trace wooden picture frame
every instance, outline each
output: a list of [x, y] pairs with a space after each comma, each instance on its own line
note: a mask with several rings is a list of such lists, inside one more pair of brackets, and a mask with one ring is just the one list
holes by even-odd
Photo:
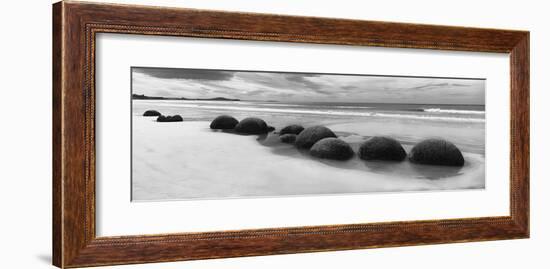
[[[53, 4], [53, 264], [61, 268], [173, 261], [338, 250], [524, 238], [529, 238], [529, 32], [383, 22], [242, 13], [154, 7], [100, 4], [66, 1]], [[95, 38], [97, 33], [111, 33], [294, 42], [345, 45], [505, 53], [510, 53], [511, 100], [510, 216], [396, 222], [229, 231], [117, 237], [97, 237], [95, 230], [95, 56]]]

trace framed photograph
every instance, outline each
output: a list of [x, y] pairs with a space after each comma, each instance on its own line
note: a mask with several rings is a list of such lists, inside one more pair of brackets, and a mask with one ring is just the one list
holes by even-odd
[[157, 262], [369, 248], [524, 238], [529, 238], [529, 32], [520, 31], [212, 11], [63, 1], [53, 5], [53, 261], [60, 268]]

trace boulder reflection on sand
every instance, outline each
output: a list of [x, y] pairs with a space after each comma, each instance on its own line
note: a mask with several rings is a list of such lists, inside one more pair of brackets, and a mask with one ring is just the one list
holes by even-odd
[[283, 128], [279, 133], [280, 135], [291, 134], [297, 135], [301, 133], [304, 129], [305, 128], [300, 125], [292, 124], [294, 125], [289, 125]]
[[358, 153], [359, 157], [364, 160], [375, 160], [398, 161], [403, 161], [406, 157], [406, 152], [398, 141], [392, 138], [379, 136], [375, 136], [361, 144]]
[[409, 160], [414, 163], [423, 164], [435, 165], [456, 166], [464, 166], [464, 159], [462, 154], [460, 150], [452, 143], [448, 141], [441, 139], [428, 139], [423, 141], [422, 141], [414, 146], [409, 154]]
[[328, 137], [330, 138], [325, 138], [320, 140], [313, 145], [310, 150], [310, 154], [315, 157], [324, 159], [341, 160], [348, 160], [354, 156], [354, 152], [349, 144], [337, 138]]
[[279, 137], [280, 141], [284, 143], [292, 144], [294, 143], [296, 139], [296, 135], [294, 134], [284, 134]]

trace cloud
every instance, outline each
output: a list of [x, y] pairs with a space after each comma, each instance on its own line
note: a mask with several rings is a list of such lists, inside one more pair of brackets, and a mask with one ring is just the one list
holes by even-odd
[[315, 90], [319, 90], [324, 86], [322, 85], [314, 82], [308, 79], [308, 78], [315, 77], [319, 77], [319, 75], [298, 74], [285, 74], [284, 76], [287, 81], [303, 86], [309, 89]]
[[375, 76], [320, 74], [269, 72], [229, 71], [186, 69], [134, 68], [132, 87], [133, 93], [154, 96], [198, 98], [209, 98], [218, 97], [237, 98], [243, 100], [272, 100], [288, 102], [358, 102], [446, 104], [485, 104], [485, 80], [434, 78]]
[[359, 89], [359, 86], [355, 85], [345, 85], [341, 87], [342, 89], [347, 90], [355, 90]]
[[249, 91], [245, 94], [252, 96], [259, 96], [263, 94], [265, 94], [271, 92], [268, 90], [263, 89], [259, 90], [255, 90]]
[[431, 88], [446, 87], [450, 86], [457, 87], [465, 87], [469, 85], [457, 83], [450, 83], [446, 82], [448, 83], [431, 83], [414, 87], [410, 89], [418, 89], [416, 90]]
[[172, 79], [202, 80], [211, 81], [224, 81], [229, 80], [233, 77], [235, 72], [229, 71], [208, 70], [194, 69], [188, 69], [166, 68], [143, 68], [134, 68], [133, 70], [134, 72], [144, 74], [155, 78]]
[[288, 90], [306, 92], [314, 91], [321, 94], [326, 94], [327, 92], [322, 89], [325, 85], [313, 81], [309, 78], [314, 78], [321, 77], [321, 75], [315, 74], [287, 73], [252, 72], [238, 72], [236, 75], [236, 79], [245, 82], [250, 85], [253, 85], [257, 87], [263, 87], [281, 90]]

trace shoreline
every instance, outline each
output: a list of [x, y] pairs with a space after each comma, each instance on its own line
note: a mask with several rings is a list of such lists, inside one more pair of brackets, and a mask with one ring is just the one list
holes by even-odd
[[[466, 165], [461, 168], [436, 167], [428, 170], [425, 165], [418, 165], [407, 162], [395, 163], [362, 161], [355, 157], [347, 162], [320, 160], [301, 153], [292, 146], [271, 141], [279, 135], [271, 133], [263, 139], [257, 135], [245, 136], [209, 130], [207, 121], [187, 121], [170, 124], [163, 124], [138, 116], [133, 116], [134, 126], [132, 185], [133, 198], [137, 201], [146, 200], [167, 200], [259, 197], [319, 194], [332, 195], [384, 192], [450, 190], [465, 189], [481, 189], [485, 187], [484, 174], [484, 154], [465, 152]], [[355, 147], [367, 137], [338, 131], [341, 122], [334, 124], [337, 135], [348, 135], [342, 138]], [[178, 141], [177, 145], [170, 145], [171, 140]], [[348, 127], [355, 123], [344, 123], [344, 127]], [[404, 143], [405, 150], [410, 151], [408, 144]], [[238, 171], [228, 175], [227, 171]]]
[[[315, 117], [350, 117], [393, 118], [408, 120], [428, 120], [442, 122], [448, 121], [462, 123], [485, 124], [485, 111], [473, 110], [462, 110], [434, 108], [443, 105], [426, 105], [425, 108], [389, 110], [370, 110], [375, 107], [363, 106], [364, 107], [347, 106], [320, 106], [324, 109], [315, 109], [313, 110], [301, 108], [300, 104], [270, 103], [239, 101], [217, 101], [175, 100], [132, 100], [142, 105], [157, 106], [166, 109], [172, 109], [179, 110], [184, 109], [217, 110], [218, 114], [233, 113], [252, 113], [256, 114], [271, 113], [282, 115], [287, 114], [298, 114], [307, 115]], [[472, 117], [460, 117], [468, 115]]]

